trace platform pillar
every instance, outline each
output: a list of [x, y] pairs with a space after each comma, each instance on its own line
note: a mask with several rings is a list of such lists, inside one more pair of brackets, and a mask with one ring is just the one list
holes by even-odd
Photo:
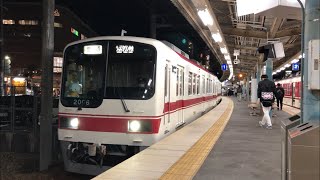
[[273, 59], [269, 58], [268, 59], [266, 62], [266, 75], [267, 75], [269, 80], [273, 81], [272, 75], [273, 67]]
[[42, 3], [43, 14], [42, 31], [42, 64], [41, 87], [41, 112], [39, 117], [40, 123], [40, 163], [39, 167], [40, 171], [47, 170], [51, 163], [52, 155], [52, 109], [53, 101], [52, 97], [53, 91], [53, 63], [54, 41], [54, 14], [55, 0], [43, 0]]
[[[319, 122], [320, 112], [319, 113], [320, 106], [320, 90], [309, 90], [308, 85], [311, 78], [309, 75], [309, 71], [308, 67], [309, 63], [315, 63], [314, 60], [310, 57], [309, 50], [310, 52], [309, 45], [310, 40], [320, 39], [320, 4], [319, 0], [309, 0], [305, 2], [305, 23], [304, 36], [305, 36], [304, 40], [305, 54], [303, 70], [303, 78], [304, 76], [303, 85], [302, 110], [303, 110], [302, 117], [302, 122], [315, 121]], [[314, 67], [314, 64], [310, 67]]]

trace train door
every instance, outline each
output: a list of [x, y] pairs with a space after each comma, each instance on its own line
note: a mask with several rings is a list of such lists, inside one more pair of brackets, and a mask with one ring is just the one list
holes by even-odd
[[176, 73], [176, 102], [178, 110], [177, 113], [177, 126], [179, 126], [185, 123], [184, 118], [183, 110], [183, 106], [184, 88], [184, 67], [178, 65]]
[[164, 90], [164, 101], [165, 105], [164, 116], [164, 120], [163, 122], [166, 128], [166, 132], [168, 132], [168, 130], [170, 122], [170, 117], [171, 105], [170, 103], [171, 93], [170, 89], [171, 90], [170, 86], [171, 72], [170, 62], [167, 60], [165, 67], [165, 73]]

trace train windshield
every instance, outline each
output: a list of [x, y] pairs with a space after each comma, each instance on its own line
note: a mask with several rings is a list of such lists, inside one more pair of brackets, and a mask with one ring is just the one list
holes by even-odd
[[154, 93], [155, 75], [155, 67], [156, 51], [153, 46], [139, 43], [124, 41], [111, 41], [109, 45], [107, 72], [106, 90], [105, 97], [107, 98], [116, 99], [120, 98], [127, 99], [148, 99], [152, 97]]
[[64, 56], [63, 75], [61, 87], [62, 91], [61, 96], [61, 102], [64, 106], [71, 107], [85, 107], [92, 108], [100, 106], [104, 98], [111, 99], [148, 99], [152, 97], [154, 93], [155, 75], [155, 67], [156, 51], [153, 46], [140, 43], [124, 41], [93, 41], [69, 46], [65, 51]]

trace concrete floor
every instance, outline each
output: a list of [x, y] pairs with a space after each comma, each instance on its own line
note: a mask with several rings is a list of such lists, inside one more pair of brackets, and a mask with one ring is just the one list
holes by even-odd
[[200, 180], [281, 180], [281, 145], [280, 120], [292, 116], [283, 111], [275, 111], [276, 117], [272, 118], [274, 122], [272, 130], [268, 130], [259, 126], [258, 121], [262, 119], [262, 116], [250, 116], [248, 106], [247, 108], [248, 101], [237, 102], [235, 98], [233, 98], [234, 104], [234, 111], [229, 122], [224, 131], [198, 172], [194, 178]]

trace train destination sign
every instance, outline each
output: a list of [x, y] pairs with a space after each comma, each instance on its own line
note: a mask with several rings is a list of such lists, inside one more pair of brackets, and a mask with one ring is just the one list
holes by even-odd
[[95, 55], [102, 54], [102, 45], [87, 45], [85, 46], [84, 47], [84, 54], [91, 55]]
[[116, 53], [120, 54], [125, 53], [133, 53], [134, 51], [134, 46], [130, 45], [117, 45], [116, 48]]

